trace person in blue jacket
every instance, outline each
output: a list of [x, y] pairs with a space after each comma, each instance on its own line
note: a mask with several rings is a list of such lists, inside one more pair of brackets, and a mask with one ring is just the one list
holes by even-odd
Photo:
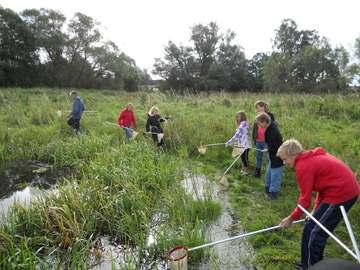
[[71, 91], [69, 95], [70, 95], [70, 99], [73, 101], [72, 108], [72, 109], [69, 115], [68, 116], [68, 122], [67, 120], [68, 125], [72, 127], [73, 128], [75, 133], [78, 134], [80, 133], [80, 121], [85, 108], [83, 100], [79, 97], [76, 91]]

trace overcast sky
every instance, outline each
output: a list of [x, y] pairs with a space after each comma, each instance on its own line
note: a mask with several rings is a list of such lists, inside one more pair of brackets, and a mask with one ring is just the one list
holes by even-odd
[[211, 21], [215, 21], [222, 31], [230, 29], [236, 32], [237, 36], [236, 42], [243, 47], [247, 58], [251, 58], [256, 52], [267, 52], [272, 50], [272, 40], [275, 36], [275, 32], [284, 18], [292, 18], [298, 25], [299, 29], [316, 30], [323, 36], [327, 37], [333, 46], [342, 45], [348, 50], [352, 50], [356, 38], [360, 36], [360, 0], [240, 0], [138, 0], [105, 0], [99, 1], [78, 0], [0, 0], [0, 4], [17, 12], [27, 8], [48, 8], [60, 11], [69, 19], [77, 12], [81, 12], [92, 17], [101, 23], [101, 31], [105, 39], [113, 40], [122, 51], [134, 59], [139, 67], [151, 70], [154, 62], [154, 58], [163, 56], [164, 48], [170, 39], [177, 44], [188, 45], [191, 26], [198, 23], [207, 24]]

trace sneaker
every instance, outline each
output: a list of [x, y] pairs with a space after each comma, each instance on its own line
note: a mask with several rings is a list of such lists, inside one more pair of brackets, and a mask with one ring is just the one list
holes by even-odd
[[277, 199], [278, 193], [279, 192], [269, 192], [268, 194], [268, 198], [271, 200], [273, 200]]
[[254, 173], [253, 176], [257, 178], [260, 178], [261, 176], [261, 168], [256, 168]]
[[241, 176], [242, 174], [243, 176], [248, 175], [248, 172], [243, 170], [241, 170], [240, 172]]
[[294, 264], [295, 268], [295, 269], [299, 270], [303, 270], [303, 266], [302, 266], [301, 262], [297, 262]]

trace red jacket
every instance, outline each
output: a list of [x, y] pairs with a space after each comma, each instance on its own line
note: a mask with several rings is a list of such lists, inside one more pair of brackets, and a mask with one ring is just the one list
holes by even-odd
[[121, 126], [130, 127], [131, 123], [132, 123], [134, 128], [136, 129], [136, 121], [133, 112], [127, 109], [124, 109], [124, 110], [120, 112], [120, 114], [118, 118], [118, 124]]
[[[360, 187], [355, 176], [349, 167], [343, 162], [327, 153], [323, 148], [320, 147], [304, 152], [296, 156], [294, 163], [295, 167], [296, 176], [300, 192], [298, 203], [306, 209], [308, 209], [311, 205], [313, 191], [317, 191], [317, 196], [315, 202], [315, 210], [319, 205], [320, 203], [335, 204], [340, 204], [353, 198], [360, 194]], [[291, 214], [291, 218], [295, 220], [299, 219], [303, 213], [300, 208], [296, 207]]]

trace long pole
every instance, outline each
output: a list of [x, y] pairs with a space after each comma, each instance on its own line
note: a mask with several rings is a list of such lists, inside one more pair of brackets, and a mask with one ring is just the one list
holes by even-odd
[[202, 146], [209, 147], [214, 146], [225, 145], [225, 143], [214, 143], [212, 144], [208, 144]]
[[233, 147], [238, 148], [244, 148], [251, 149], [262, 152], [266, 152], [269, 150], [267, 149], [260, 149], [252, 147], [248, 147], [242, 146], [233, 145]]
[[225, 171], [222, 176], [225, 176], [226, 174], [232, 167], [236, 162], [238, 160], [241, 158], [241, 155], [238, 155], [231, 164]]
[[343, 205], [341, 205], [340, 208], [341, 211], [346, 225], [348, 231], [356, 254], [358, 262], [360, 263], [360, 254], [359, 250], [354, 234], [350, 223], [345, 209]]
[[[188, 249], [188, 251], [192, 251], [203, 248], [215, 245], [226, 242], [241, 238], [253, 235], [264, 232], [277, 229], [281, 227], [282, 226], [278, 225], [276, 226], [275, 226], [259, 230], [243, 234], [239, 235], [229, 238], [213, 242], [199, 246], [192, 248]], [[304, 219], [296, 221], [294, 221], [293, 224], [299, 223], [304, 221]]]
[[352, 256], [357, 260], [358, 259], [356, 255], [344, 244], [333, 234], [324, 226], [317, 220], [304, 208], [299, 204], [298, 203], [298, 207], [322, 229], [332, 238], [339, 244]]

